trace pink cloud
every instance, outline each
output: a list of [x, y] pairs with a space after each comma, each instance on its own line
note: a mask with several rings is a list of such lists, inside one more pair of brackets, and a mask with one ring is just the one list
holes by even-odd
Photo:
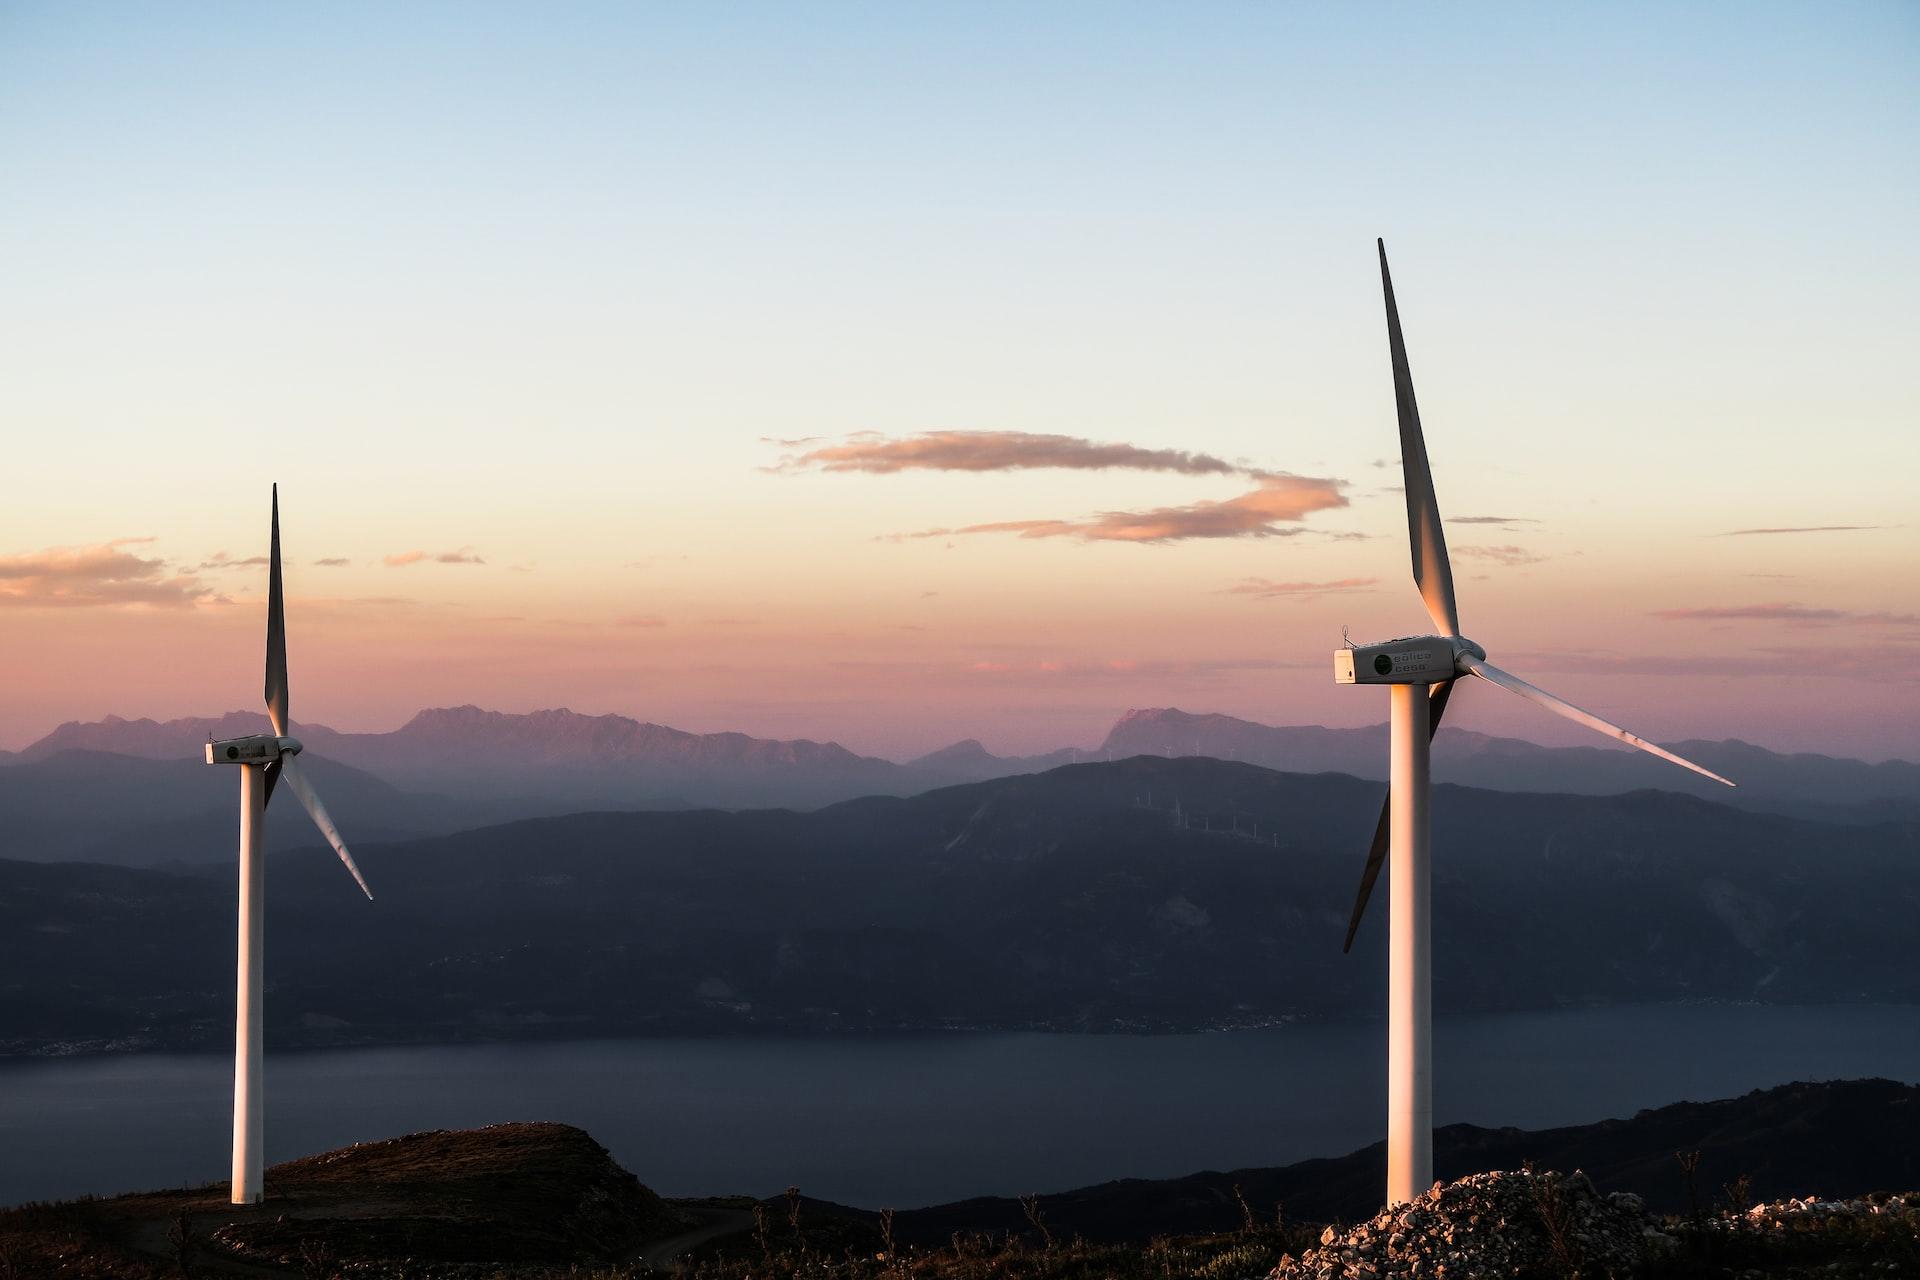
[[1505, 566], [1514, 567], [1537, 563], [1550, 558], [1546, 555], [1535, 553], [1514, 545], [1475, 545], [1453, 547], [1453, 555], [1460, 557], [1486, 559]]
[[[1780, 660], [1779, 675], [1797, 678], [1867, 679], [1883, 683], [1914, 683], [1917, 677], [1905, 673], [1915, 670], [1920, 651], [1910, 645], [1898, 651], [1898, 662], [1890, 665], [1887, 644], [1877, 641], [1871, 649], [1848, 646], [1815, 648], [1806, 646], [1766, 645], [1751, 647], [1744, 651]], [[1507, 655], [1517, 664], [1542, 672], [1611, 675], [1726, 677], [1730, 671], [1724, 655], [1603, 654], [1563, 651], [1522, 651]]]
[[1176, 660], [1119, 658], [1103, 660], [1069, 660], [1047, 659], [1020, 662], [993, 660], [971, 662], [961, 669], [969, 676], [1005, 677], [1009, 683], [1055, 682], [1104, 683], [1119, 680], [1156, 679], [1213, 681], [1239, 672], [1277, 670], [1320, 665], [1314, 662], [1293, 662], [1261, 657]]
[[312, 562], [317, 566], [324, 567], [344, 567], [350, 564], [349, 558], [341, 557], [329, 557], [316, 560]]
[[[892, 439], [872, 434], [854, 435], [842, 443], [809, 449], [782, 459], [772, 471], [812, 470], [890, 474], [911, 470], [983, 472], [1035, 469], [1137, 470], [1194, 474], [1261, 474], [1252, 469], [1209, 454], [1172, 449], [1149, 449], [1122, 443], [1103, 443], [1072, 436], [1011, 431], [939, 431]], [[778, 441], [785, 447], [796, 448], [814, 441]]]
[[1848, 531], [1866, 531], [1879, 529], [1885, 526], [1832, 525], [1828, 526], [1783, 527], [1752, 528], [1730, 531], [1718, 536], [1736, 536], [1769, 535]]
[[1343, 481], [1278, 473], [1264, 474], [1259, 489], [1230, 499], [1156, 508], [1140, 512], [1103, 512], [1082, 520], [1016, 520], [925, 530], [906, 536], [920, 538], [1012, 532], [1024, 538], [1075, 537], [1083, 540], [1155, 543], [1192, 539], [1294, 536], [1304, 530], [1278, 526], [1298, 523], [1315, 511], [1348, 506]]
[[1249, 595], [1261, 598], [1313, 599], [1330, 594], [1340, 594], [1365, 591], [1377, 584], [1378, 580], [1371, 578], [1353, 578], [1322, 582], [1276, 582], [1262, 578], [1248, 578], [1233, 586], [1224, 589], [1227, 594]]
[[1668, 620], [1695, 621], [1771, 621], [1805, 625], [1822, 625], [1840, 623], [1871, 625], [1906, 626], [1920, 624], [1920, 614], [1887, 612], [1859, 612], [1828, 608], [1815, 608], [1788, 602], [1770, 602], [1738, 606], [1682, 608], [1655, 611], [1652, 616]]
[[459, 565], [485, 565], [485, 560], [473, 552], [472, 547], [463, 547], [455, 551], [432, 553], [417, 549], [385, 555], [382, 562], [389, 567], [403, 567], [424, 562]]
[[264, 566], [269, 564], [269, 558], [265, 556], [256, 556], [239, 559], [232, 558], [226, 551], [220, 551], [213, 554], [209, 559], [194, 567], [192, 572], [216, 571], [244, 567]]
[[637, 628], [661, 628], [667, 625], [666, 620], [656, 615], [647, 615], [633, 614], [618, 617], [614, 620], [617, 626]]
[[150, 542], [151, 538], [126, 538], [90, 547], [60, 548], [0, 557], [0, 606], [27, 607], [105, 607], [135, 605], [159, 608], [187, 608], [214, 595], [190, 573], [167, 573], [165, 560], [143, 558], [119, 549], [124, 545]]

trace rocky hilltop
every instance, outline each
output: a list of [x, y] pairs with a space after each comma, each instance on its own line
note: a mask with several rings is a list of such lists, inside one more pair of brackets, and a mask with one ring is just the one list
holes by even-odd
[[273, 1166], [266, 1171], [267, 1199], [259, 1206], [227, 1205], [227, 1183], [56, 1205], [28, 1205], [0, 1214], [0, 1277], [69, 1275], [118, 1280], [156, 1280], [164, 1276], [283, 1275], [309, 1277], [464, 1277], [563, 1274], [621, 1262], [645, 1241], [685, 1230], [687, 1222], [580, 1129], [551, 1123], [516, 1123], [465, 1131], [435, 1131], [361, 1144]]
[[1412, 1203], [1392, 1206], [1344, 1232], [1332, 1224], [1324, 1229], [1318, 1245], [1297, 1257], [1285, 1254], [1270, 1274], [1277, 1280], [1325, 1280], [1360, 1275], [1377, 1278], [1435, 1276], [1455, 1280], [1505, 1280], [1531, 1274], [1625, 1275], [1662, 1261], [1678, 1251], [1678, 1243], [1646, 1209], [1644, 1200], [1629, 1191], [1600, 1196], [1582, 1172], [1567, 1175], [1529, 1170], [1516, 1173], [1490, 1172], [1436, 1184]]
[[1437, 1184], [1411, 1204], [1392, 1206], [1351, 1228], [1324, 1227], [1317, 1245], [1298, 1254], [1284, 1253], [1269, 1274], [1272, 1280], [1422, 1280], [1513, 1280], [1517, 1277], [1674, 1277], [1718, 1274], [1743, 1276], [1877, 1276], [1904, 1273], [1920, 1253], [1920, 1194], [1885, 1194], [1839, 1201], [1800, 1198], [1663, 1219], [1648, 1212], [1644, 1199], [1628, 1191], [1601, 1195], [1583, 1174], [1528, 1170], [1485, 1173]]

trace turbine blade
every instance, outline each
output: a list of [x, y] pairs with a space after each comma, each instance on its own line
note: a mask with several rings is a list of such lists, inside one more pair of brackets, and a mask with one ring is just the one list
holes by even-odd
[[285, 736], [289, 731], [289, 707], [284, 615], [284, 597], [279, 534], [276, 484], [273, 489], [265, 687], [265, 700], [275, 734]]
[[[1391, 798], [1390, 794], [1383, 803], [1376, 827], [1343, 947], [1343, 953], [1350, 952], [1373, 889], [1388, 853], [1390, 844]], [[1430, 740], [1436, 735], [1455, 681], [1449, 680], [1433, 686], [1430, 692]]]
[[1451, 571], [1398, 313], [1383, 240], [1378, 245], [1389, 332], [1414, 580], [1432, 620], [1444, 635], [1460, 634]]
[[282, 756], [282, 772], [288, 784], [299, 798], [321, 832], [335, 851], [369, 900], [373, 895], [340, 834], [330, 818], [316, 793], [298, 766], [294, 756]]
[[282, 767], [282, 759], [275, 759], [266, 765], [264, 771], [264, 779], [263, 808], [269, 804]]
[[1738, 784], [1569, 703], [1507, 672], [1475, 658], [1470, 654], [1461, 654], [1458, 660], [1474, 675], [1536, 703], [1561, 716], [1730, 787]]

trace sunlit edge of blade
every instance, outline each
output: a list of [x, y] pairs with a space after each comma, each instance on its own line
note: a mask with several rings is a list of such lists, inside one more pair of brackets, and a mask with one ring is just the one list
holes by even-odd
[[373, 898], [370, 888], [323, 805], [292, 756], [283, 757], [282, 776], [302, 802], [311, 817], [369, 900]]
[[1410, 550], [1415, 584], [1431, 620], [1444, 635], [1459, 635], [1458, 606], [1432, 472], [1417, 404], [1406, 345], [1383, 239], [1377, 239], [1389, 333], [1390, 359], [1394, 383], [1397, 427], [1402, 447], [1403, 489], [1408, 518]]
[[1564, 717], [1727, 786], [1737, 787], [1733, 781], [1661, 747], [1537, 687], [1515, 675], [1463, 653], [1458, 660], [1471, 674], [1536, 703]]
[[277, 497], [277, 483], [272, 493], [265, 696], [268, 714], [275, 733], [285, 737], [290, 731], [290, 695], [285, 642], [284, 577], [280, 545]]

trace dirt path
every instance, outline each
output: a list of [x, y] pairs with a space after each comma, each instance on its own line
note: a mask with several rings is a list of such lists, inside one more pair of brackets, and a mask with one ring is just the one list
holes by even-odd
[[194, 1253], [195, 1274], [222, 1276], [280, 1277], [302, 1274], [299, 1266], [282, 1267], [232, 1256], [206, 1237], [223, 1225], [267, 1218], [278, 1219], [314, 1218], [332, 1220], [381, 1217], [417, 1211], [415, 1203], [400, 1199], [370, 1200], [316, 1200], [275, 1196], [255, 1206], [233, 1206], [222, 1195], [167, 1202], [133, 1218], [122, 1244], [164, 1266], [173, 1266], [174, 1250], [169, 1238], [176, 1212], [188, 1212], [202, 1241]]
[[[281, 1269], [232, 1258], [209, 1244], [203, 1244], [194, 1252], [193, 1265], [196, 1274], [224, 1276], [280, 1277], [298, 1274], [291, 1270]], [[168, 1236], [174, 1222], [170, 1216], [141, 1219], [126, 1240], [127, 1246], [164, 1266], [173, 1265], [174, 1251]], [[205, 1221], [225, 1213], [226, 1221], [240, 1220], [261, 1210], [229, 1206], [222, 1202], [203, 1209], [196, 1209], [193, 1213], [200, 1231], [209, 1232], [222, 1223]]]
[[715, 1209], [685, 1209], [689, 1215], [701, 1220], [700, 1225], [679, 1235], [644, 1245], [630, 1256], [630, 1261], [658, 1270], [670, 1269], [687, 1253], [700, 1246], [722, 1237], [753, 1229], [754, 1215], [749, 1210]]

